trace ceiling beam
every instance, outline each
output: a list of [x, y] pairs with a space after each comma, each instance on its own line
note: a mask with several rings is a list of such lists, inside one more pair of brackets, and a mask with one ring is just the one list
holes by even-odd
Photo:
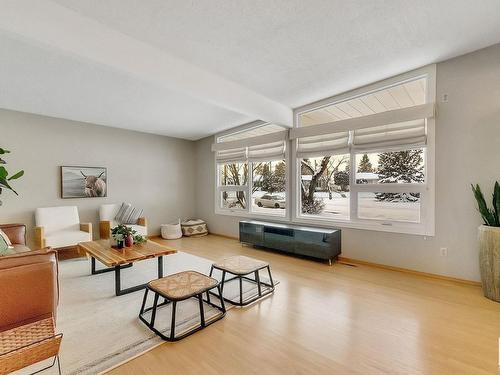
[[17, 35], [39, 44], [61, 50], [88, 61], [103, 65], [141, 79], [190, 96], [228, 110], [246, 115], [252, 118], [291, 127], [293, 123], [293, 114], [291, 108], [253, 91], [239, 84], [207, 71], [188, 62], [170, 55], [162, 50], [121, 33], [93, 19], [84, 16], [49, 0], [0, 0], [0, 29]]

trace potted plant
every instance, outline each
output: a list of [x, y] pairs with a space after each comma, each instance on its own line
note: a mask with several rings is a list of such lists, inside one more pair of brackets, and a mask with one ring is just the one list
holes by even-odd
[[[18, 195], [18, 193], [11, 187], [9, 181], [17, 179], [24, 175], [24, 171], [22, 170], [10, 176], [8, 172], [4, 166], [7, 162], [0, 157], [0, 195], [3, 189], [9, 190]], [[0, 155], [6, 154], [11, 152], [10, 151], [2, 148], [0, 148]], [[0, 199], [0, 206], [2, 205], [2, 201]]]
[[124, 236], [125, 246], [127, 247], [131, 247], [134, 243], [134, 236], [136, 233], [137, 232], [130, 227], [125, 226], [125, 238]]
[[477, 202], [479, 211], [484, 222], [479, 228], [479, 241], [480, 245], [479, 256], [480, 269], [483, 292], [486, 297], [495, 301], [500, 302], [500, 184], [495, 181], [492, 203], [492, 208], [488, 207], [479, 185], [471, 186]]
[[121, 250], [124, 246], [124, 242], [126, 237], [129, 233], [128, 227], [122, 224], [121, 224], [111, 229], [111, 234], [116, 243], [116, 247]]

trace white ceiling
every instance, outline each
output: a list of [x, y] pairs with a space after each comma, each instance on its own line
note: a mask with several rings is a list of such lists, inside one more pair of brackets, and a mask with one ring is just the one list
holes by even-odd
[[[126, 0], [0, 0], [4, 16], [0, 18], [0, 61], [0, 107], [190, 139], [197, 139], [248, 121], [281, 119], [287, 124], [287, 107], [292, 108], [425, 65], [485, 47], [500, 42], [500, 2], [496, 0], [471, 1], [467, 0], [391, 0], [381, 1], [296, 0], [216, 1]], [[106, 53], [94, 54], [92, 48], [109, 42], [126, 53], [127, 43], [134, 45], [143, 42], [142, 54], [129, 53], [130, 58], [111, 62], [101, 59]], [[59, 33], [61, 40], [80, 36], [85, 43], [73, 43], [70, 48], [52, 39], [46, 29], [64, 27]], [[97, 23], [90, 31], [75, 27], [84, 19]], [[149, 75], [139, 71], [140, 63], [132, 64], [140, 59], [145, 70], [150, 69]], [[29, 18], [42, 12], [31, 11], [37, 7], [43, 7], [43, 17]], [[93, 45], [88, 40], [102, 38]], [[61, 17], [60, 9], [70, 12]], [[177, 58], [174, 65], [168, 58]], [[194, 72], [187, 76], [178, 73]]]

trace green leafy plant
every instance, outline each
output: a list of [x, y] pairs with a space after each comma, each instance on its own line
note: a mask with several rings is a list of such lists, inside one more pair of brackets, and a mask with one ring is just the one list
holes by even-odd
[[[14, 190], [10, 184], [10, 181], [18, 179], [24, 175], [24, 170], [19, 171], [14, 174], [9, 176], [7, 169], [3, 166], [7, 163], [1, 156], [11, 152], [10, 151], [2, 148], [0, 148], [0, 195], [3, 189], [9, 190], [18, 195], [18, 193]], [[2, 205], [2, 201], [0, 199], [0, 205]]]
[[477, 184], [472, 186], [473, 193], [478, 204], [478, 209], [484, 222], [486, 226], [500, 227], [500, 185], [498, 181], [496, 181], [494, 187], [493, 195], [492, 200], [493, 208], [488, 207], [483, 194], [479, 185]]
[[120, 224], [115, 227], [111, 229], [111, 233], [114, 239], [118, 241], [122, 240], [129, 235], [130, 235], [134, 236], [137, 232], [130, 227], [128, 227], [124, 224]]
[[141, 244], [146, 242], [147, 240], [146, 236], [143, 236], [139, 234], [138, 234], [134, 236], [134, 243], [137, 244]]

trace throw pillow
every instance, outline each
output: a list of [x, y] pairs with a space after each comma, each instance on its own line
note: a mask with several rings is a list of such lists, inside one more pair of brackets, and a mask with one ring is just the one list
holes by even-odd
[[138, 219], [143, 216], [143, 210], [134, 207], [128, 203], [123, 203], [119, 210], [115, 218], [116, 221], [121, 224], [137, 224]]
[[128, 210], [131, 206], [131, 204], [129, 203], [122, 203], [120, 208], [117, 213], [115, 217], [115, 221], [120, 224], [124, 223], [124, 220], [126, 216]]
[[0, 238], [1, 236], [7, 245], [8, 246], [12, 246], [12, 244], [8, 236], [0, 229]]
[[139, 218], [142, 217], [143, 213], [143, 211], [144, 210], [133, 207], [130, 207], [130, 209], [128, 217], [125, 219], [124, 224], [137, 224]]
[[8, 253], [9, 251], [9, 244], [7, 243], [2, 235], [0, 235], [0, 255], [4, 255]]

